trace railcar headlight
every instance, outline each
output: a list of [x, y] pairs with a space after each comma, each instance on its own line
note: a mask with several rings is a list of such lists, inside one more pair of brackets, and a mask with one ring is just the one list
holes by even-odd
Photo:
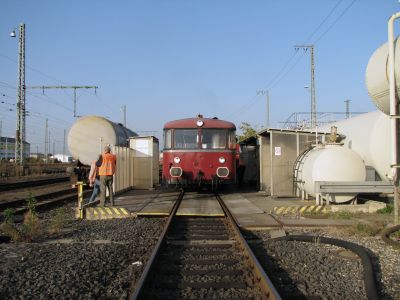
[[174, 157], [174, 161], [177, 165], [178, 164], [180, 163], [180, 158], [178, 157]]
[[219, 162], [222, 164], [226, 162], [224, 161], [226, 161], [224, 157], [220, 157], [219, 160]]

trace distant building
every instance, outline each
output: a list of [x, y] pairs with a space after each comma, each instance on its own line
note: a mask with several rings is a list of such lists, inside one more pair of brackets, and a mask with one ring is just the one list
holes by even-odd
[[30, 153], [30, 158], [37, 159], [35, 160], [44, 159], [45, 155], [44, 157], [44, 154], [40, 153]]
[[[1, 137], [0, 140], [0, 159], [7, 159], [5, 160], [15, 159], [15, 138], [5, 137]], [[30, 156], [30, 145], [28, 142], [24, 142], [23, 145], [23, 157], [25, 158], [29, 158]]]
[[51, 157], [51, 158], [56, 159], [61, 162], [64, 163], [68, 163], [72, 162], [72, 156], [60, 154], [56, 154]]

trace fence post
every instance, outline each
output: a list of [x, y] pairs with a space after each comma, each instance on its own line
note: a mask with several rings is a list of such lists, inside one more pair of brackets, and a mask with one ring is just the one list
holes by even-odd
[[82, 181], [75, 182], [77, 183], [73, 185], [74, 189], [76, 187], [78, 191], [78, 212], [77, 216], [79, 219], [83, 219], [84, 218], [83, 203], [84, 200], [83, 195], [83, 186], [86, 185]]

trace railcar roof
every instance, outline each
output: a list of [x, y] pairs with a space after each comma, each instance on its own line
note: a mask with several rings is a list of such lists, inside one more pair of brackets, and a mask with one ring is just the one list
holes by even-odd
[[185, 119], [181, 119], [168, 122], [164, 125], [164, 129], [182, 128], [183, 129], [196, 128], [200, 128], [199, 127], [196, 123], [199, 120], [203, 121], [203, 125], [201, 126], [200, 127], [202, 128], [206, 128], [227, 129], [231, 129], [236, 130], [236, 127], [234, 123], [222, 120], [210, 118], [187, 118]]

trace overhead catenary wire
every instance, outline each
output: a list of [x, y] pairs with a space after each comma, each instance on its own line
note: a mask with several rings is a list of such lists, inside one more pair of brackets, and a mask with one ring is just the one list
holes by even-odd
[[[262, 88], [257, 90], [270, 90], [274, 88], [290, 73], [303, 57], [305, 53], [301, 56], [297, 56], [297, 59], [293, 62], [296, 57], [297, 52], [293, 53], [272, 79]], [[358, 0], [352, 0], [344, 9], [334, 20], [322, 34], [317, 37], [311, 44], [317, 44], [338, 22], [345, 14], [354, 4]], [[339, 7], [343, 0], [339, 0], [329, 12], [326, 16], [319, 24], [316, 28], [307, 38], [303, 44], [308, 43], [312, 38], [323, 26]], [[259, 95], [256, 94], [247, 101], [245, 105], [240, 106], [237, 110], [230, 114], [230, 116], [237, 116], [238, 114], [242, 114], [244, 110], [250, 108], [257, 102]]]

